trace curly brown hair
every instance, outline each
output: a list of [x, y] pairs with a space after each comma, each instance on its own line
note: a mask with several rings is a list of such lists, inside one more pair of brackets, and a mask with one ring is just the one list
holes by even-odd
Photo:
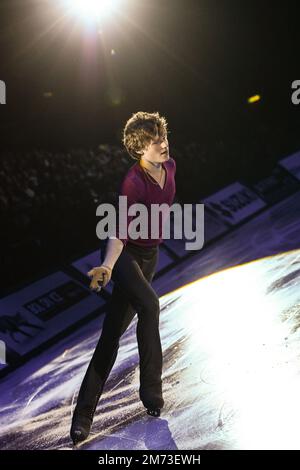
[[157, 112], [151, 113], [139, 111], [133, 114], [126, 123], [123, 132], [123, 143], [127, 151], [131, 157], [137, 160], [141, 159], [141, 153], [146, 149], [157, 134], [161, 137], [166, 137], [168, 132], [166, 119]]

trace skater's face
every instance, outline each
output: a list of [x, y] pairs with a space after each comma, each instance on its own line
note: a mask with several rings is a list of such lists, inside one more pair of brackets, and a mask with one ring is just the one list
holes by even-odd
[[169, 146], [167, 137], [162, 137], [157, 134], [150, 144], [144, 151], [142, 156], [146, 158], [149, 161], [159, 163], [167, 161], [169, 158]]

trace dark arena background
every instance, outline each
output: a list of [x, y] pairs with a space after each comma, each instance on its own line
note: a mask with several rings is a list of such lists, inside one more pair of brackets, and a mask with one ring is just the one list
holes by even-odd
[[[128, 451], [205, 454], [204, 450], [299, 450], [300, 392], [300, 128], [299, 12], [294, 3], [187, 0], [0, 0], [0, 208], [1, 212], [0, 357], [0, 450], [4, 451], [77, 450], [124, 454]], [[204, 244], [200, 250], [187, 250], [185, 239], [172, 237], [161, 244], [157, 269], [152, 285], [159, 297], [165, 407], [158, 419], [146, 414], [138, 395], [139, 379], [139, 357], [136, 338], [137, 316], [121, 339], [118, 356], [98, 405], [90, 435], [82, 444], [74, 446], [68, 434], [78, 391], [99, 336], [113, 289], [113, 280], [98, 292], [92, 291], [87, 271], [100, 264], [100, 241], [96, 234], [98, 205], [114, 201], [121, 181], [134, 163], [122, 143], [123, 127], [130, 116], [138, 111], [158, 112], [168, 120], [169, 154], [176, 162], [176, 203], [191, 205], [195, 217], [197, 204], [204, 204]], [[89, 458], [93, 453], [76, 452]]]

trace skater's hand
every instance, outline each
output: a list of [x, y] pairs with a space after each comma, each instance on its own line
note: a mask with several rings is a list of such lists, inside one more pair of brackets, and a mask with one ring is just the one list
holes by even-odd
[[[101, 265], [100, 267], [95, 267], [86, 274], [90, 277], [92, 277], [92, 280], [90, 284], [90, 288], [97, 291], [98, 293], [101, 289], [101, 287], [105, 287], [111, 279], [111, 277], [112, 269], [105, 265]], [[100, 283], [100, 287], [99, 285], [98, 283]]]

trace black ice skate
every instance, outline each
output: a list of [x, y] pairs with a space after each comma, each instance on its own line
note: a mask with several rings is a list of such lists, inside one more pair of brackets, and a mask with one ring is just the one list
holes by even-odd
[[70, 432], [71, 438], [74, 444], [75, 445], [80, 442], [84, 441], [88, 436], [89, 435], [92, 424], [92, 418], [87, 416], [81, 415], [75, 412], [73, 416], [71, 428]]
[[158, 408], [154, 409], [147, 409], [147, 414], [154, 417], [159, 417], [160, 415], [160, 409]]

